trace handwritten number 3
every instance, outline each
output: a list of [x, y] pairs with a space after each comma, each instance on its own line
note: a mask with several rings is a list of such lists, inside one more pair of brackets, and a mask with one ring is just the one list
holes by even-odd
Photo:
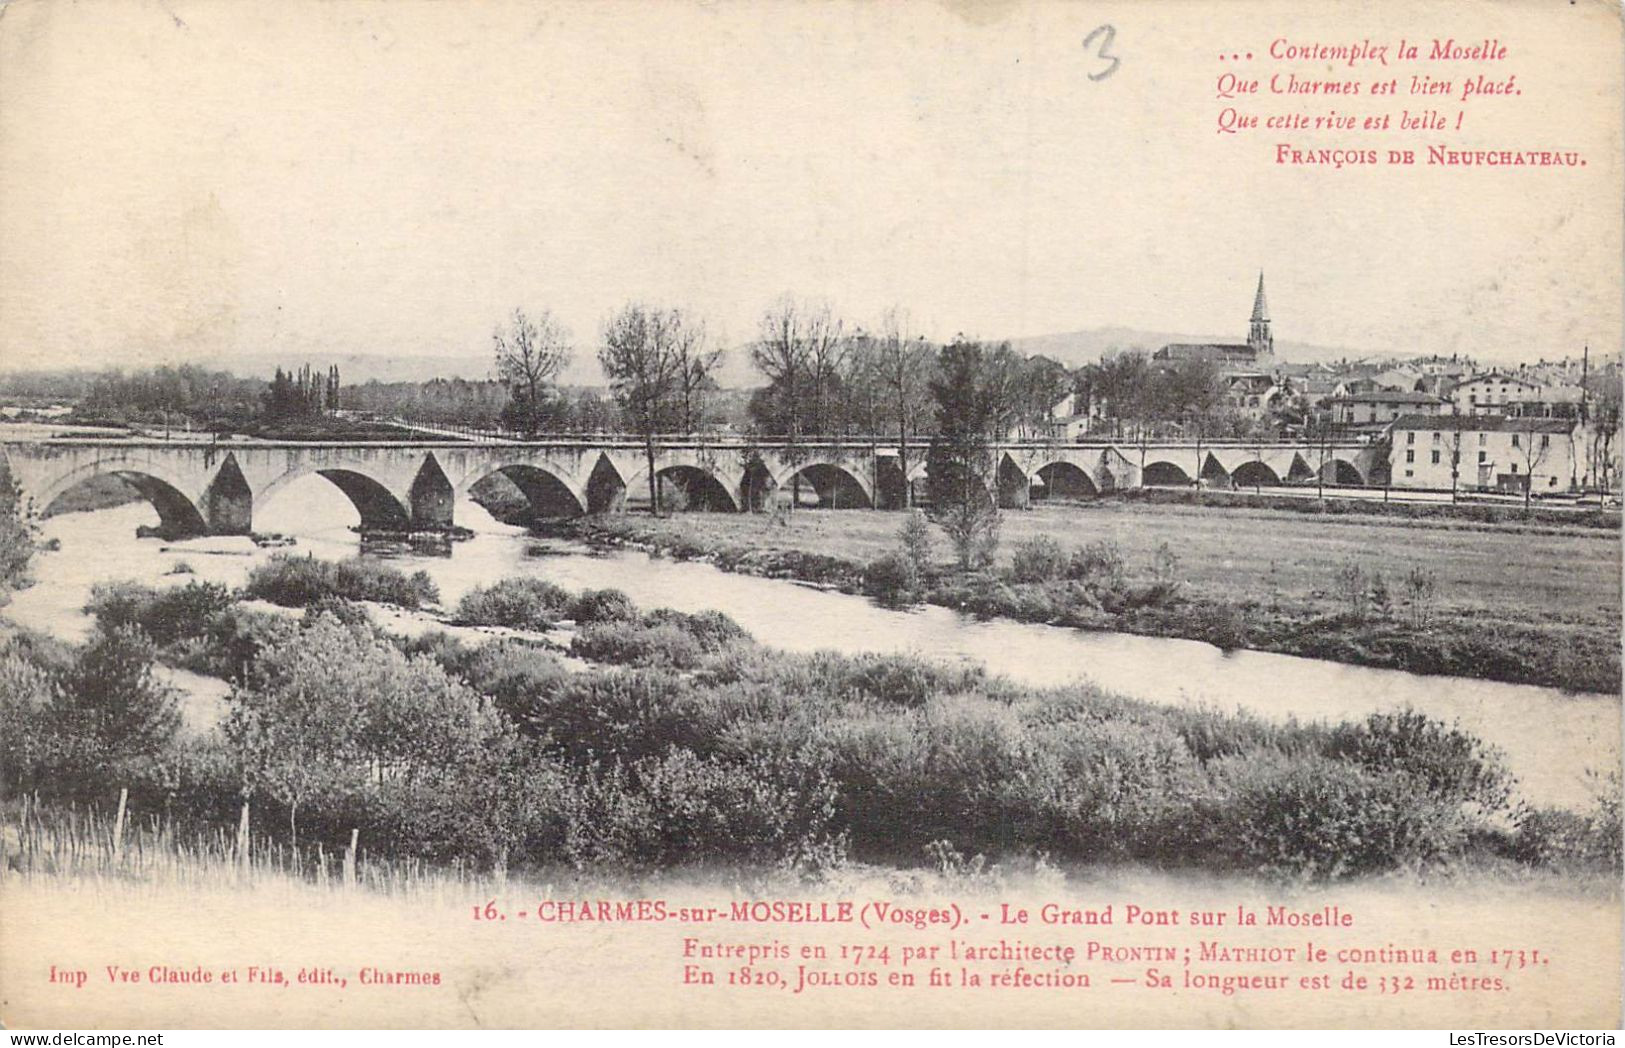
[[1113, 74], [1120, 64], [1120, 58], [1110, 53], [1110, 49], [1115, 38], [1115, 30], [1112, 25], [1107, 24], [1097, 27], [1083, 39], [1083, 49], [1090, 50], [1099, 41], [1098, 49], [1095, 53], [1099, 58], [1111, 63], [1099, 72], [1087, 74], [1090, 80], [1099, 81]]

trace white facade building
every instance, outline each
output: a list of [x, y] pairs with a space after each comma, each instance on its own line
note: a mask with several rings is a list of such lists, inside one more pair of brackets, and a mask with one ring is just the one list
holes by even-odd
[[1580, 480], [1582, 454], [1573, 420], [1536, 417], [1509, 418], [1505, 416], [1464, 414], [1436, 416], [1409, 415], [1396, 420], [1391, 428], [1390, 473], [1392, 486], [1412, 488], [1521, 491], [1527, 487], [1535, 494], [1553, 494], [1569, 490]]

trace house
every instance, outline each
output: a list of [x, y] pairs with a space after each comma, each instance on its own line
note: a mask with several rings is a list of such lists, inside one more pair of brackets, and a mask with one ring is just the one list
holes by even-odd
[[1507, 405], [1539, 400], [1541, 386], [1537, 383], [1503, 371], [1492, 370], [1467, 377], [1456, 384], [1449, 393], [1457, 414], [1505, 414]]
[[1580, 451], [1575, 436], [1576, 422], [1565, 419], [1475, 414], [1435, 415], [1412, 414], [1399, 417], [1390, 428], [1390, 475], [1393, 486], [1414, 488], [1522, 491], [1544, 494], [1570, 490], [1578, 480]]
[[1373, 379], [1378, 389], [1387, 390], [1415, 390], [1424, 377], [1421, 369], [1408, 365], [1399, 365], [1378, 373]]
[[1273, 376], [1256, 372], [1243, 372], [1231, 376], [1227, 382], [1226, 398], [1232, 410], [1238, 414], [1255, 421], [1269, 418], [1275, 407], [1284, 403], [1289, 390]]
[[1333, 423], [1340, 425], [1357, 425], [1389, 422], [1406, 415], [1440, 415], [1451, 405], [1445, 399], [1426, 393], [1401, 390], [1377, 390], [1334, 397], [1330, 402]]

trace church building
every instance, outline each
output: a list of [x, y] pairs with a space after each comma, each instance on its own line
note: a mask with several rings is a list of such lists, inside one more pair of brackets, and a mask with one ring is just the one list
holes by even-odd
[[1247, 343], [1175, 343], [1165, 345], [1153, 355], [1153, 361], [1169, 364], [1192, 360], [1209, 360], [1226, 369], [1263, 370], [1274, 365], [1274, 349], [1264, 284], [1264, 278], [1261, 271], [1250, 321]]

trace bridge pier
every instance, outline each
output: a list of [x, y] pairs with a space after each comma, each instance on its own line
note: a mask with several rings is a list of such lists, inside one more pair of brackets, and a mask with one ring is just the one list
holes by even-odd
[[207, 522], [209, 533], [217, 535], [246, 535], [252, 533], [253, 517], [253, 497], [251, 489], [234, 456], [229, 453], [204, 493], [202, 510]]
[[414, 531], [431, 530], [450, 530], [454, 525], [455, 490], [431, 452], [426, 457], [413, 482], [409, 492], [411, 524]]
[[1031, 491], [1028, 476], [1006, 456], [1001, 454], [997, 474], [997, 503], [1000, 508], [1010, 508], [1025, 509], [1030, 507]]

